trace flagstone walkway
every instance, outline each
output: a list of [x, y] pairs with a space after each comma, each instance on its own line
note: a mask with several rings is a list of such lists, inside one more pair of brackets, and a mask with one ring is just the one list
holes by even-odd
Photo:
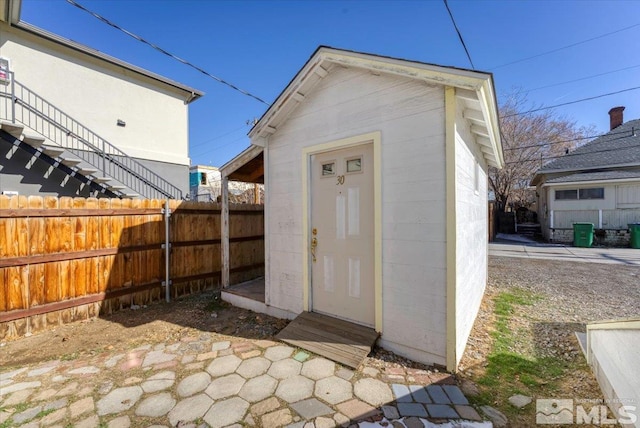
[[[355, 372], [327, 360], [276, 342], [261, 340], [215, 341], [214, 335], [203, 334], [199, 337], [186, 337], [176, 343], [143, 346], [124, 353], [105, 353], [92, 357], [67, 361], [52, 361], [37, 365], [10, 369], [0, 368], [0, 427], [118, 428], [135, 427], [212, 427], [239, 426], [316, 428], [339, 426], [372, 426], [417, 427], [428, 421], [460, 420], [481, 421], [480, 416], [446, 374], [408, 368], [390, 368], [384, 372], [366, 365]], [[487, 421], [474, 426], [492, 426]]]

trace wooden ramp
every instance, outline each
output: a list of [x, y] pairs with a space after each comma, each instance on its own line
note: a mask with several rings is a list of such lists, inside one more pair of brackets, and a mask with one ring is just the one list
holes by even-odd
[[302, 312], [299, 316], [289, 323], [287, 327], [278, 334], [276, 338], [291, 345], [301, 348], [353, 368], [357, 368], [368, 354], [378, 338], [378, 334], [374, 329], [324, 315], [310, 312]]

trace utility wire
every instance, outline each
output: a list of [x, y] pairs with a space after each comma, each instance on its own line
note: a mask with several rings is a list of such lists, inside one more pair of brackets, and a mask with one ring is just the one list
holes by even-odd
[[640, 26], [640, 23], [636, 23], [636, 24], [593, 37], [588, 39], [571, 44], [558, 48], [545, 52], [524, 58], [510, 62], [497, 66], [490, 68], [493, 70], [525, 61], [543, 56], [576, 46], [611, 35], [634, 28]]
[[576, 100], [568, 102], [540, 108], [529, 110], [524, 112], [520, 112], [502, 116], [502, 118], [506, 118], [510, 117], [523, 115], [554, 108], [569, 105], [600, 98], [617, 94], [626, 92], [640, 89], [640, 86], [634, 87], [625, 89], [618, 91], [602, 94], [590, 97]]
[[473, 70], [475, 70], [475, 67], [473, 63], [469, 52], [460, 31], [456, 23], [448, 4], [448, 0], [443, 0], [448, 13], [462, 45], [466, 53], [468, 59], [470, 63]]
[[198, 143], [194, 144], [190, 144], [190, 149], [191, 149], [204, 145], [213, 141], [218, 140], [224, 137], [232, 134], [242, 130], [246, 128], [246, 125], [243, 125], [243, 126], [233, 130], [224, 133], [213, 137]]
[[[575, 156], [583, 156], [608, 152], [617, 151], [621, 150], [621, 148], [612, 148], [606, 149], [596, 151], [592, 151], [585, 153], [570, 153], [562, 155], [539, 158], [527, 160], [521, 160], [515, 161], [505, 162], [505, 164], [513, 164], [527, 162], [537, 162]], [[623, 148], [623, 149], [640, 148], [640, 145], [631, 145]]]
[[[518, 150], [530, 148], [549, 146], [552, 145], [572, 142], [586, 140], [606, 136], [610, 136], [624, 134], [630, 134], [627, 136], [634, 136], [633, 131], [626, 130], [619, 132], [611, 132], [603, 134], [598, 135], [581, 137], [567, 140], [556, 141], [544, 143], [530, 145], [510, 148], [503, 148], [504, 151], [511, 150]], [[623, 136], [622, 138], [627, 138]], [[612, 140], [607, 140], [608, 142]], [[505, 139], [503, 135], [503, 139]]]
[[558, 83], [547, 85], [523, 91], [522, 93], [527, 93], [539, 90], [563, 85], [576, 82], [590, 79], [622, 71], [630, 70], [631, 69], [640, 67], [640, 64], [631, 66], [619, 69], [601, 73], [585, 77], [575, 79]]
[[67, 0], [68, 3], [88, 13], [104, 23], [143, 43], [164, 54], [186, 65], [215, 80], [220, 83], [225, 85], [268, 106], [271, 105], [261, 98], [251, 93], [236, 86], [225, 80], [214, 75], [184, 59], [181, 58], [152, 43], [133, 33], [119, 26], [111, 21], [92, 11], [79, 4], [73, 0]]

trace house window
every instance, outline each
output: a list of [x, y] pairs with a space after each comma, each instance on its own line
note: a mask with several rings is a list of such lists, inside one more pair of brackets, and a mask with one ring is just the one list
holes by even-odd
[[206, 173], [200, 173], [200, 185], [207, 185], [207, 177]]
[[579, 189], [579, 199], [604, 199], [604, 188], [586, 188], [584, 189]]
[[335, 162], [332, 162], [328, 163], [322, 164], [322, 176], [334, 176], [335, 174]]
[[582, 189], [555, 190], [555, 200], [581, 200], [600, 199], [604, 199], [604, 188], [586, 188]]
[[556, 190], [555, 193], [555, 199], [558, 200], [577, 200], [578, 198], [578, 193], [576, 189], [572, 189], [570, 190]]

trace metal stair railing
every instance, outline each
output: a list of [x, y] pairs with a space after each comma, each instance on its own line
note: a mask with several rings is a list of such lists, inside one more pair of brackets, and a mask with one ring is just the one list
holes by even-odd
[[5, 88], [0, 84], [0, 117], [6, 115], [11, 117], [1, 117], [14, 123], [17, 121], [41, 134], [99, 170], [106, 177], [114, 179], [146, 198], [164, 198], [183, 199], [182, 191], [101, 137], [43, 98], [15, 80], [10, 72], [11, 79], [10, 84]]

